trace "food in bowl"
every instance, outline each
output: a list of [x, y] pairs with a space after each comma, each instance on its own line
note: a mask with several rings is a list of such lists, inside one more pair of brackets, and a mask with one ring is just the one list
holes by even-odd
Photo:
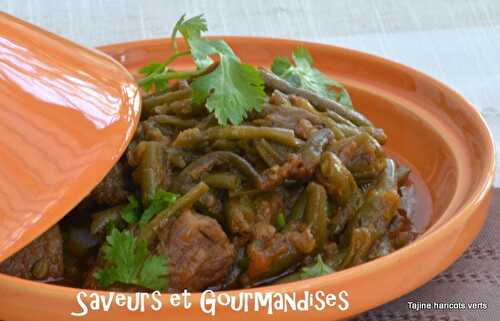
[[[402, 204], [411, 203], [401, 191], [408, 182], [409, 169], [386, 155], [382, 147], [387, 138], [384, 132], [354, 108], [347, 90], [339, 83], [327, 77], [314, 67], [313, 60], [306, 48], [296, 48], [291, 59], [277, 56], [270, 71], [243, 64], [224, 41], [202, 38], [207, 24], [201, 16], [189, 19], [181, 18], [174, 28], [172, 55], [163, 63], [154, 62], [139, 70], [144, 76], [139, 82], [144, 91], [141, 121], [126, 153], [97, 187], [61, 222], [18, 253], [0, 265], [0, 271], [20, 277], [86, 288], [128, 291], [159, 290], [167, 292], [234, 289], [306, 279], [345, 269], [388, 254], [412, 241], [417, 236], [410, 217]], [[175, 70], [170, 63], [182, 56], [192, 56], [197, 68], [193, 70]], [[175, 40], [176, 32], [181, 32], [188, 49], [180, 50]]]

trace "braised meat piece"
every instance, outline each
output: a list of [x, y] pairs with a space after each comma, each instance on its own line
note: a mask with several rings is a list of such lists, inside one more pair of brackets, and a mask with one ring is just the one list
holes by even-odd
[[157, 250], [159, 254], [164, 254], [169, 260], [169, 288], [173, 291], [181, 291], [185, 289], [192, 291], [197, 291], [218, 283], [222, 282], [230, 269], [235, 257], [235, 250], [222, 228], [216, 220], [207, 216], [200, 215], [191, 211], [186, 211], [171, 224], [158, 234], [159, 240]]
[[126, 176], [125, 166], [120, 162], [115, 165], [105, 177], [95, 188], [92, 192], [91, 195], [95, 200], [98, 204], [103, 204], [111, 206], [117, 205], [122, 203], [126, 201], [129, 194], [126, 188], [128, 184]]
[[0, 264], [0, 273], [4, 273], [15, 276], [27, 279], [40, 280], [51, 280], [59, 278], [63, 276], [63, 250], [62, 237], [58, 225], [56, 225], [36, 239], [23, 249], [15, 254], [4, 262]]

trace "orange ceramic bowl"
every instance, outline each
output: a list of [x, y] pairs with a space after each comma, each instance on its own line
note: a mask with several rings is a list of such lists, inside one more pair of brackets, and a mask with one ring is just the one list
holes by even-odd
[[[325, 45], [287, 40], [240, 37], [225, 37], [227, 41], [244, 62], [255, 65], [269, 66], [276, 55], [289, 55], [294, 48], [300, 45], [307, 47], [311, 52], [319, 69], [346, 84], [353, 98], [355, 106], [388, 134], [389, 140], [385, 147], [389, 154], [411, 166], [419, 197], [418, 219], [423, 224], [428, 224], [425, 232], [413, 243], [389, 255], [347, 270], [308, 280], [241, 291], [225, 292], [231, 295], [260, 292], [295, 293], [300, 297], [306, 291], [321, 291], [338, 294], [342, 289], [348, 292], [349, 309], [343, 311], [335, 307], [318, 311], [311, 309], [307, 312], [274, 312], [271, 316], [263, 309], [257, 312], [240, 313], [219, 305], [216, 312], [217, 320], [251, 319], [300, 320], [306, 317], [310, 320], [335, 320], [347, 318], [380, 305], [407, 293], [424, 284], [447, 267], [460, 256], [479, 232], [488, 212], [495, 161], [492, 137], [481, 115], [461, 96], [443, 84], [415, 70], [387, 60], [360, 52]], [[33, 282], [0, 274], [0, 319], [11, 321], [41, 319], [59, 320], [74, 319], [69, 313], [82, 311], [76, 300], [79, 289], [70, 288]], [[91, 320], [131, 320], [140, 318], [144, 320], [199, 320], [211, 318], [200, 309], [201, 294], [193, 294], [189, 300], [194, 304], [190, 309], [172, 307], [169, 302], [171, 295], [161, 296], [162, 309], [156, 312], [149, 308], [147, 300], [145, 312], [131, 312], [114, 304], [108, 312], [89, 311], [85, 318]], [[134, 73], [138, 67], [152, 60], [161, 61], [167, 54], [170, 41], [163, 39], [140, 41], [100, 47]], [[179, 61], [179, 67], [189, 63], [188, 59]], [[92, 298], [86, 297], [85, 301], [88, 305]]]

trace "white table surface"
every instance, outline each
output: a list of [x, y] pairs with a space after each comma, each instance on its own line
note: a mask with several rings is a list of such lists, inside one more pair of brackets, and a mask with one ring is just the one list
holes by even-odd
[[[241, 1], [232, 0], [218, 1], [214, 0], [184, 1], [155, 0], [137, 1], [124, 0], [74, 1], [52, 0], [0, 0], [0, 9], [52, 31], [89, 46], [146, 38], [163, 37], [169, 35], [171, 26], [182, 13], [190, 15], [204, 13], [209, 23], [209, 34], [249, 35], [294, 38], [337, 45], [360, 50], [388, 58], [416, 68], [450, 85], [475, 105], [486, 119], [494, 135], [498, 147], [500, 144], [500, 0], [333, 0], [315, 1], [283, 0], [277, 1], [263, 0]], [[500, 175], [496, 176], [495, 186], [500, 187]]]

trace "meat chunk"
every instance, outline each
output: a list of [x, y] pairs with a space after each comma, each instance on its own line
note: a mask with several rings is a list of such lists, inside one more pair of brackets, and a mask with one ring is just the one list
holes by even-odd
[[251, 285], [256, 281], [261, 280], [278, 275], [299, 262], [307, 254], [311, 253], [314, 249], [316, 244], [313, 236], [309, 228], [301, 224], [292, 225], [290, 228], [283, 232], [277, 232], [272, 225], [264, 223], [257, 223], [255, 226], [254, 238], [252, 242], [247, 245], [247, 252], [250, 259], [248, 268], [241, 280], [244, 285]]
[[266, 191], [273, 189], [280, 185], [287, 179], [300, 179], [308, 177], [312, 175], [313, 171], [307, 168], [306, 168], [299, 155], [291, 154], [288, 158], [287, 162], [281, 165], [276, 165], [267, 169], [262, 173], [263, 181], [262, 185], [260, 189]]
[[56, 279], [63, 276], [63, 258], [62, 237], [58, 225], [56, 225], [36, 239], [24, 248], [5, 261], [0, 264], [0, 272], [27, 279], [44, 280]]
[[188, 211], [186, 211], [174, 221], [172, 225], [159, 233], [159, 242], [157, 246], [158, 253], [167, 255], [169, 262], [169, 287], [171, 291], [181, 291], [185, 289], [192, 291], [198, 291], [223, 281], [230, 269], [235, 257], [235, 251], [233, 246], [219, 224], [215, 219]]
[[361, 134], [349, 137], [340, 142], [336, 148], [335, 152], [345, 166], [352, 174], [356, 180], [369, 180], [378, 176], [385, 168], [385, 154], [380, 144], [373, 137], [366, 133]]
[[129, 193], [126, 189], [127, 181], [126, 177], [125, 168], [122, 163], [117, 163], [110, 171], [105, 177], [95, 188], [92, 192], [91, 195], [96, 201], [99, 204], [103, 204], [112, 206], [117, 205], [126, 201]]

